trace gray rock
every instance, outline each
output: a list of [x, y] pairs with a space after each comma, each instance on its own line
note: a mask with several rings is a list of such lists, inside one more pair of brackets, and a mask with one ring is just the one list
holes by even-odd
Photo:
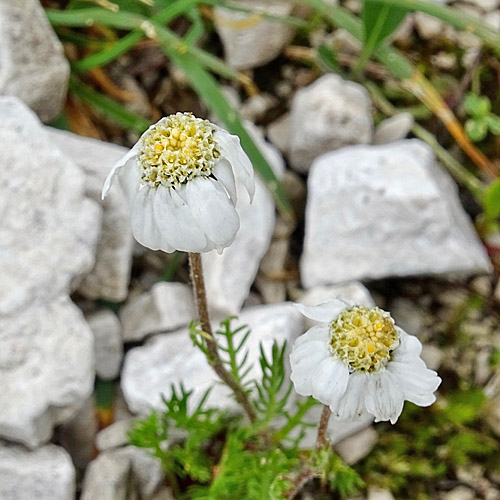
[[87, 316], [86, 319], [94, 334], [95, 367], [97, 376], [105, 380], [111, 380], [115, 378], [119, 375], [121, 363], [123, 355], [123, 343], [120, 322], [115, 314], [109, 310], [102, 310]]
[[291, 1], [285, 0], [239, 0], [236, 4], [252, 9], [252, 13], [241, 12], [220, 7], [214, 8], [214, 22], [216, 30], [222, 41], [226, 60], [229, 65], [238, 69], [248, 69], [263, 65], [278, 56], [283, 48], [293, 36], [294, 28], [288, 25], [258, 16], [255, 12], [259, 10], [271, 14], [285, 16], [290, 14], [293, 6]]
[[489, 403], [487, 411], [485, 417], [487, 423], [491, 429], [496, 435], [500, 437], [500, 394], [492, 399]]
[[267, 130], [267, 134], [269, 141], [279, 149], [283, 153], [287, 153], [289, 149], [290, 139], [290, 135], [291, 117], [290, 113], [287, 113], [282, 116], [268, 125]]
[[301, 260], [302, 282], [306, 288], [327, 284], [359, 279], [375, 279], [393, 276], [424, 275], [455, 273], [465, 275], [491, 272], [491, 265], [488, 256], [458, 198], [456, 185], [436, 163], [431, 148], [419, 140], [404, 140], [385, 146], [358, 146], [345, 148], [322, 156], [314, 164], [309, 177], [304, 249]]
[[62, 448], [52, 445], [48, 445], [33, 451], [28, 451], [20, 446], [0, 445], [0, 499], [5, 500], [75, 500], [75, 471], [69, 455]]
[[386, 144], [406, 138], [414, 123], [413, 114], [406, 112], [401, 112], [381, 122], [376, 128], [373, 137], [372, 143], [376, 145]]
[[20, 442], [30, 447], [35, 447], [50, 439], [53, 426], [71, 418], [92, 392], [94, 379], [94, 366], [92, 333], [78, 308], [67, 298], [61, 298], [44, 305], [34, 305], [14, 315], [0, 317], [0, 385], [2, 389], [0, 396], [0, 437]]
[[160, 460], [149, 453], [149, 451], [132, 446], [128, 446], [112, 452], [117, 456], [128, 457], [130, 461], [133, 480], [137, 490], [141, 499], [149, 499], [164, 481], [165, 477]]
[[105, 200], [101, 200], [101, 192], [104, 181], [112, 166], [128, 152], [126, 148], [47, 127], [51, 139], [59, 149], [75, 162], [85, 172], [86, 190], [88, 195], [102, 206], [103, 212], [102, 227], [97, 244], [94, 267], [83, 279], [79, 286], [79, 293], [90, 299], [96, 299], [100, 298], [114, 302], [122, 302], [127, 296], [132, 262], [133, 244], [133, 238], [130, 223], [130, 215], [126, 198], [120, 183], [116, 183]]
[[[181, 381], [187, 390], [194, 390], [190, 403], [194, 407], [198, 404], [204, 392], [218, 380], [201, 351], [193, 346], [186, 329], [178, 332], [156, 336], [145, 346], [134, 348], [127, 353], [121, 380], [123, 393], [130, 409], [135, 413], [148, 414], [152, 408], [163, 409], [162, 394], [168, 398], [171, 393], [171, 385], [179, 386]], [[251, 328], [252, 332], [248, 339], [249, 363], [254, 365], [248, 378], [258, 376], [260, 372], [258, 365], [259, 345], [262, 341], [265, 353], [269, 353], [274, 340], [281, 342], [286, 340], [290, 349], [295, 338], [304, 331], [301, 316], [291, 303], [260, 306], [244, 310], [237, 321], [233, 322], [233, 327], [246, 324]], [[236, 404], [225, 386], [218, 384], [213, 389], [208, 400], [209, 405], [234, 409]]]
[[437, 371], [441, 365], [444, 355], [441, 349], [435, 345], [431, 344], [424, 344], [422, 348], [421, 357], [425, 363], [427, 367], [432, 370]]
[[[255, 181], [255, 196], [251, 204], [243, 186], [237, 183], [237, 189], [238, 199], [236, 208], [240, 217], [240, 228], [232, 245], [226, 248], [220, 256], [216, 250], [202, 254], [202, 258], [209, 306], [211, 313], [215, 316], [226, 316], [238, 313], [247, 297], [258, 270], [260, 261], [269, 248], [275, 225], [275, 211], [274, 202], [268, 190], [256, 176]], [[281, 177], [284, 171], [284, 162], [278, 150], [264, 140], [260, 132], [253, 125], [248, 122], [246, 127], [269, 162], [277, 176]]]
[[131, 491], [134, 487], [131, 472], [131, 465], [129, 457], [112, 453], [105, 453], [100, 455], [88, 465], [86, 471], [82, 486], [81, 500], [131, 500], [131, 498], [138, 500], [138, 495]]
[[188, 325], [196, 316], [195, 307], [191, 287], [183, 283], [171, 282], [157, 282], [150, 291], [133, 298], [125, 304], [120, 314], [123, 330], [123, 337], [125, 342], [139, 341], [149, 334], [175, 330]]
[[131, 427], [132, 421], [131, 419], [121, 419], [102, 429], [97, 435], [95, 442], [96, 448], [101, 452], [124, 446], [128, 443], [128, 436], [127, 434]]
[[369, 426], [359, 432], [348, 437], [339, 442], [335, 446], [335, 450], [348, 465], [353, 465], [367, 456], [371, 451], [375, 445], [378, 439], [378, 434], [372, 426]]
[[164, 475], [160, 460], [152, 456], [144, 449], [129, 446], [127, 447], [101, 453], [87, 468], [83, 482], [81, 500], [145, 500], [150, 498], [160, 486], [164, 479]]
[[268, 250], [262, 259], [260, 264], [259, 273], [255, 281], [255, 285], [261, 294], [265, 303], [278, 303], [286, 301], [286, 286], [285, 281], [281, 279], [284, 273], [285, 263], [289, 245], [289, 238], [286, 237], [282, 238], [276, 238], [272, 241]]
[[61, 111], [65, 99], [70, 70], [69, 65], [63, 54], [63, 47], [54, 33], [38, 0], [0, 0], [0, 95], [6, 95], [18, 97], [37, 113], [42, 121], [47, 122], [55, 118]]
[[396, 298], [391, 303], [390, 311], [397, 324], [407, 332], [418, 337], [419, 337], [425, 326], [424, 315], [422, 311], [414, 301], [403, 298]]
[[0, 289], [0, 314], [10, 314], [35, 303], [44, 303], [62, 294], [66, 294], [74, 288], [74, 280], [93, 267], [95, 247], [100, 224], [100, 208], [85, 196], [85, 176], [74, 163], [57, 149], [33, 112], [17, 99], [12, 97], [1, 97], [0, 102], [0, 141], [2, 152], [0, 163], [0, 214], [2, 221], [0, 232], [0, 273], [2, 285]]
[[394, 500], [394, 496], [392, 494], [389, 490], [383, 489], [373, 488], [373, 487], [368, 489], [367, 500]]
[[298, 91], [293, 99], [291, 111], [290, 144], [290, 159], [292, 167], [299, 172], [305, 173], [309, 170], [314, 159], [323, 154], [351, 144], [371, 143], [372, 133], [371, 104], [367, 91], [359, 84], [344, 80], [340, 76], [328, 73], [309, 86]]
[[2, 167], [0, 171], [0, 213], [2, 220], [0, 258], [0, 384], [3, 388], [0, 394], [0, 436], [21, 442], [29, 446], [37, 446], [50, 438], [52, 427], [68, 419], [91, 393], [94, 376], [92, 334], [81, 313], [68, 298], [78, 278], [92, 267], [96, 241], [100, 225], [100, 208], [85, 196], [85, 181], [83, 173], [53, 145], [33, 112], [16, 98], [4, 97], [0, 99], [0, 143], [2, 147]]
[[442, 496], [442, 500], [475, 500], [476, 496], [473, 490], [464, 486], [459, 486], [448, 492]]

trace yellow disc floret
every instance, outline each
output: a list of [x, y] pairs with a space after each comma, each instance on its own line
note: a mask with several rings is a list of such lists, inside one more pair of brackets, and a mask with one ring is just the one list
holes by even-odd
[[390, 314], [376, 307], [370, 308], [362, 306], [354, 306], [341, 312], [330, 325], [330, 345], [334, 354], [349, 366], [352, 371], [375, 372], [384, 367], [390, 359], [391, 353], [399, 344], [398, 334], [394, 322]]
[[207, 177], [211, 175], [216, 162], [220, 155], [216, 139], [214, 138], [215, 128], [208, 120], [203, 120], [195, 117], [189, 113], [177, 113], [162, 119], [153, 127], [145, 133], [141, 139], [141, 145], [138, 157], [139, 166], [141, 170], [141, 182], [152, 187], [164, 186], [173, 187], [183, 184], [196, 177], [201, 176]]

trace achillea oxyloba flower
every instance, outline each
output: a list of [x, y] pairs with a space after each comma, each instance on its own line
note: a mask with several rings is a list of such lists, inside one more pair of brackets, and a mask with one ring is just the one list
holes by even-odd
[[401, 414], [404, 401], [409, 401], [421, 406], [430, 406], [435, 400], [434, 393], [442, 381], [435, 372], [428, 369], [420, 356], [422, 347], [419, 340], [396, 326], [389, 313], [376, 307], [370, 308], [355, 305], [338, 298], [316, 306], [307, 306], [296, 304], [302, 314], [311, 319], [325, 323], [313, 327], [295, 341], [290, 357], [292, 370], [291, 377], [297, 393], [306, 396], [311, 395], [320, 402], [330, 407], [333, 417], [342, 420], [350, 420], [362, 414], [365, 410], [379, 421], [389, 420], [394, 424]]
[[105, 181], [102, 192], [103, 199], [108, 193], [114, 177], [118, 175], [125, 188], [131, 204], [131, 221], [133, 234], [137, 241], [148, 248], [170, 252], [177, 250], [191, 252], [205, 252], [215, 249], [220, 251], [231, 244], [239, 228], [239, 217], [235, 209], [236, 199], [235, 177], [242, 183], [252, 199], [254, 191], [253, 169], [250, 161], [240, 145], [239, 138], [206, 120], [199, 119], [188, 113], [178, 113], [163, 118], [148, 129], [134, 146], [111, 170]]

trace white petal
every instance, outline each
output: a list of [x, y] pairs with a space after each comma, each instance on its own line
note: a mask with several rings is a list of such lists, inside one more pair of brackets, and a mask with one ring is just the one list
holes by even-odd
[[167, 188], [163, 186], [158, 186], [158, 193], [157, 202], [155, 205], [154, 210], [159, 229], [165, 241], [173, 248], [177, 250], [191, 252], [197, 252], [206, 251], [207, 243], [207, 239], [199, 226], [192, 216], [189, 208], [177, 192], [181, 188], [173, 189]]
[[369, 380], [369, 375], [365, 373], [355, 373], [350, 374], [348, 384], [345, 392], [336, 407], [330, 407], [331, 410], [334, 417], [339, 420], [352, 420], [360, 417], [365, 409], [364, 399]]
[[435, 399], [434, 393], [442, 381], [435, 371], [430, 370], [426, 368], [425, 363], [421, 360], [417, 360], [420, 362], [407, 364], [395, 361], [391, 361], [387, 366], [387, 371], [391, 372], [398, 380], [403, 389], [404, 399], [420, 406], [428, 406], [434, 403]]
[[295, 302], [295, 305], [300, 312], [306, 317], [316, 321], [326, 322], [330, 322], [343, 310], [351, 306], [351, 304], [345, 300], [337, 297], [329, 301], [313, 306], [309, 306]]
[[312, 394], [312, 374], [320, 362], [326, 358], [331, 356], [327, 350], [314, 345], [316, 342], [303, 344], [300, 351], [294, 349], [290, 355], [291, 373], [291, 379], [294, 384], [296, 392], [301, 395], [308, 396]]
[[394, 350], [393, 355], [393, 359], [397, 361], [402, 362], [412, 361], [419, 358], [420, 354], [422, 350], [422, 345], [418, 339], [418, 338], [405, 332], [402, 328], [396, 327], [397, 329], [400, 342], [398, 347]]
[[[144, 186], [139, 192], [135, 198], [133, 204], [131, 216], [131, 223], [133, 235], [138, 242], [144, 246], [153, 250], [157, 250], [162, 248], [162, 237], [156, 223], [154, 211], [154, 199], [157, 194], [157, 189]], [[170, 249], [167, 251], [173, 251]]]
[[112, 168], [105, 180], [102, 190], [102, 200], [106, 197], [110, 189], [114, 176], [117, 175], [129, 160], [135, 160], [138, 151], [140, 146], [139, 142], [134, 145], [132, 149], [127, 152]]
[[231, 165], [227, 160], [222, 159], [215, 165], [213, 173], [219, 182], [221, 182], [227, 191], [234, 206], [237, 200], [237, 194], [234, 175], [232, 170]]
[[251, 163], [248, 157], [240, 145], [240, 139], [236, 136], [230, 134], [225, 130], [216, 126], [216, 132], [213, 134], [219, 146], [222, 157], [227, 159], [231, 163], [236, 178], [240, 180], [246, 189], [252, 201], [255, 192], [254, 171]]
[[342, 361], [330, 356], [321, 361], [314, 370], [311, 381], [312, 387], [312, 394], [315, 399], [326, 405], [333, 407], [337, 406], [340, 399], [344, 394], [347, 387], [349, 376], [348, 367]]
[[325, 346], [327, 346], [329, 339], [329, 327], [326, 325], [316, 325], [311, 328], [305, 333], [297, 338], [294, 345], [294, 349], [301, 345], [301, 344], [306, 343], [312, 341], [320, 340], [324, 342]]
[[229, 246], [233, 241], [239, 228], [239, 218], [236, 211], [223, 187], [213, 180], [209, 178], [198, 177], [186, 183], [186, 194], [189, 207], [192, 215], [205, 234], [208, 240], [212, 241], [218, 249]]
[[390, 420], [394, 425], [402, 411], [404, 400], [403, 391], [396, 376], [389, 371], [385, 371], [370, 376], [365, 398], [365, 406], [368, 412], [374, 416], [376, 422]]

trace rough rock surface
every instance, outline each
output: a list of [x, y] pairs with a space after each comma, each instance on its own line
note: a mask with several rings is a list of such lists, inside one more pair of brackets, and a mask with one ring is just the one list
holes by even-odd
[[[228, 64], [238, 69], [248, 69], [263, 65], [278, 56], [283, 48], [289, 41], [293, 35], [294, 31], [293, 27], [261, 17], [254, 13], [248, 13], [216, 7], [214, 11], [214, 22], [216, 30], [222, 41], [224, 48], [225, 58]], [[292, 2], [288, 0], [240, 0], [236, 3], [244, 7], [251, 8], [254, 12], [258, 10], [271, 14], [285, 16], [290, 14], [292, 10]]]
[[69, 455], [62, 448], [52, 445], [48, 445], [33, 451], [29, 451], [19, 446], [7, 445], [0, 445], [0, 499], [5, 500], [75, 500], [75, 471]]
[[123, 355], [123, 342], [120, 322], [115, 314], [109, 310], [102, 310], [87, 316], [86, 319], [94, 335], [95, 368], [97, 376], [104, 380], [112, 380], [118, 376]]
[[4, 97], [0, 99], [0, 141], [2, 152], [0, 163], [0, 212], [2, 223], [0, 230], [0, 275], [2, 279], [0, 290], [0, 314], [10, 314], [27, 304], [47, 301], [69, 291], [74, 278], [87, 272], [93, 265], [95, 246], [100, 223], [99, 207], [85, 196], [85, 178], [79, 168], [56, 148], [32, 111], [16, 98]]
[[29, 446], [37, 446], [50, 438], [52, 427], [70, 417], [90, 394], [94, 376], [92, 334], [81, 313], [68, 298], [76, 279], [91, 268], [100, 221], [99, 207], [85, 196], [84, 174], [53, 145], [33, 112], [16, 98], [0, 97], [0, 142], [2, 149], [0, 176], [0, 213], [2, 220], [0, 231], [0, 273], [2, 284], [0, 288], [0, 391], [0, 436], [22, 442]]
[[372, 143], [378, 145], [382, 144], [386, 144], [406, 138], [414, 123], [413, 115], [408, 112], [402, 112], [388, 118], [380, 123], [375, 130]]
[[336, 444], [335, 450], [348, 465], [353, 465], [367, 456], [376, 444], [378, 438], [378, 434], [372, 426], [370, 426], [357, 433], [344, 439]]
[[60, 113], [65, 98], [70, 70], [69, 65], [63, 54], [63, 48], [57, 37], [53, 31], [38, 0], [0, 0], [0, 95], [16, 96], [24, 102], [36, 112], [42, 121], [47, 122], [52, 120]]
[[484, 248], [481, 244], [473, 227], [458, 198], [456, 186], [448, 176], [436, 163], [431, 149], [419, 140], [404, 140], [385, 146], [362, 146], [350, 147], [324, 155], [315, 162], [309, 177], [304, 250], [301, 261], [301, 275], [305, 288], [358, 279], [374, 279], [395, 276], [452, 273], [470, 274], [490, 272], [491, 265]]
[[120, 317], [123, 328], [123, 338], [125, 342], [139, 341], [149, 334], [175, 330], [188, 325], [191, 321], [197, 317], [191, 287], [183, 283], [169, 282], [158, 282], [149, 291], [131, 299], [123, 308]]
[[115, 302], [123, 301], [127, 296], [132, 261], [133, 245], [133, 238], [130, 223], [130, 216], [126, 198], [120, 183], [115, 183], [105, 200], [101, 200], [101, 192], [104, 181], [112, 166], [128, 152], [127, 148], [47, 127], [51, 139], [59, 149], [75, 162], [85, 172], [86, 189], [87, 195], [99, 203], [103, 209], [102, 227], [96, 249], [95, 262], [93, 269], [84, 277], [79, 287], [79, 292], [91, 300], [100, 298]]
[[83, 482], [81, 500], [130, 500], [149, 499], [158, 488], [164, 477], [159, 459], [152, 456], [145, 450], [131, 446], [102, 453], [88, 466]]
[[[186, 329], [178, 332], [156, 336], [147, 345], [130, 350], [126, 356], [122, 377], [122, 389], [130, 409], [135, 413], [146, 414], [153, 408], [163, 408], [162, 394], [169, 398], [172, 383], [178, 386], [181, 381], [187, 390], [195, 389], [189, 403], [194, 406], [198, 403], [204, 392], [218, 380], [201, 351], [193, 346]], [[259, 306], [243, 310], [238, 321], [233, 322], [233, 326], [246, 324], [251, 328], [252, 332], [248, 339], [249, 363], [254, 365], [249, 377], [255, 376], [255, 369], [258, 372], [259, 343], [263, 343], [265, 352], [268, 354], [274, 340], [281, 342], [286, 340], [290, 349], [295, 338], [304, 331], [301, 315], [291, 303], [282, 304]], [[226, 408], [235, 408], [235, 403], [225, 386], [219, 384], [214, 387], [209, 397], [208, 404]]]
[[298, 91], [292, 101], [289, 151], [292, 168], [303, 174], [309, 170], [314, 159], [323, 154], [348, 145], [368, 143], [372, 140], [372, 132], [371, 103], [367, 91], [359, 84], [343, 80], [339, 75], [329, 74], [323, 76], [309, 86]]
[[[236, 208], [240, 217], [240, 228], [232, 245], [226, 248], [221, 255], [214, 251], [202, 254], [209, 308], [213, 315], [225, 317], [239, 312], [249, 292], [258, 270], [260, 261], [269, 248], [275, 224], [275, 209], [274, 202], [268, 190], [256, 176], [255, 181], [255, 196], [251, 204], [244, 188], [237, 182], [237, 189], [238, 199]], [[284, 171], [284, 162], [278, 150], [263, 139], [259, 131], [247, 122], [247, 127], [259, 147], [268, 160], [276, 175], [280, 178]]]

